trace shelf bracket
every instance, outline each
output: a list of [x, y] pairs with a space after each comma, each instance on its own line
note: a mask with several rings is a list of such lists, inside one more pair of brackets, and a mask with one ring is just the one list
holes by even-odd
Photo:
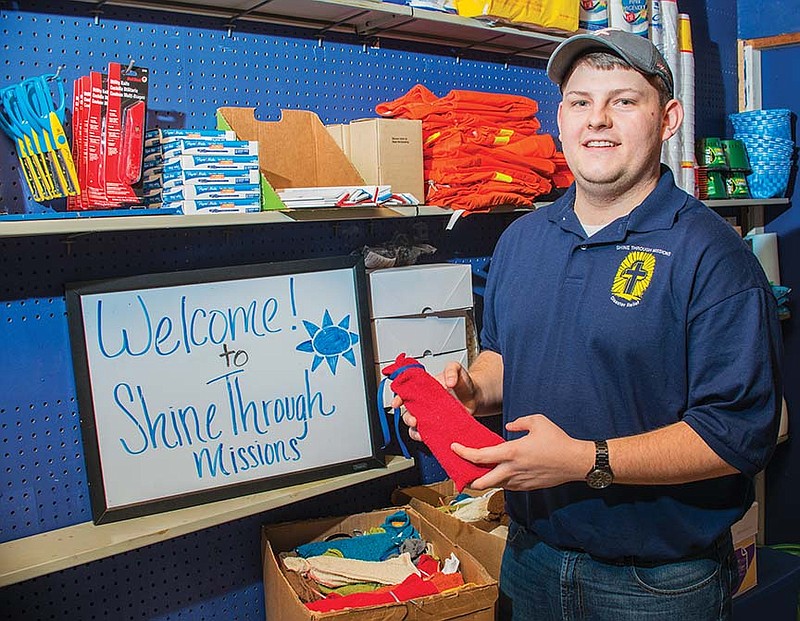
[[100, 18], [103, 13], [103, 8], [105, 4], [106, 4], [108, 0], [100, 0], [96, 2], [94, 8], [89, 13], [94, 16], [94, 25], [100, 25]]
[[[322, 28], [317, 31], [317, 35], [321, 38], [329, 32], [341, 26], [348, 25], [350, 21], [368, 13], [370, 11], [364, 10], [359, 10], [335, 22], [333, 22]], [[354, 28], [354, 32], [358, 29], [357, 28]]]
[[236, 27], [236, 21], [244, 18], [251, 14], [260, 8], [274, 1], [275, 0], [264, 0], [249, 8], [239, 12], [231, 16], [229, 21], [226, 25], [227, 35], [230, 39], [232, 35], [233, 31]]
[[414, 21], [414, 18], [409, 18], [397, 23], [395, 21], [398, 16], [394, 14], [391, 14], [381, 19], [372, 22], [368, 21], [360, 28], [355, 29], [358, 36], [365, 37], [373, 36], [376, 34], [399, 27]]

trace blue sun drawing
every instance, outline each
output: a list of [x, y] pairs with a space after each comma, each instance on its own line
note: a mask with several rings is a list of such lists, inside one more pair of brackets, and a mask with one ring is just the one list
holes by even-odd
[[315, 354], [310, 371], [314, 372], [324, 359], [335, 376], [339, 355], [356, 367], [356, 361], [353, 347], [359, 340], [358, 334], [349, 331], [350, 315], [346, 316], [335, 326], [328, 311], [326, 308], [321, 327], [303, 319], [303, 324], [311, 338], [299, 344], [296, 350]]

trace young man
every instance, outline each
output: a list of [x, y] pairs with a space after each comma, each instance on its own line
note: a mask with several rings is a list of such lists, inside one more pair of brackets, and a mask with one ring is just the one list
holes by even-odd
[[[660, 164], [661, 145], [679, 128], [684, 111], [673, 95], [673, 78], [663, 58], [647, 39], [618, 30], [574, 36], [561, 44], [550, 59], [547, 73], [563, 91], [557, 118], [563, 150], [577, 181], [559, 201], [515, 221], [501, 237], [494, 254], [485, 299], [482, 353], [468, 371], [456, 363], [449, 366], [441, 379], [475, 415], [503, 410], [507, 443], [479, 450], [455, 444], [452, 449], [467, 460], [495, 467], [474, 483], [474, 488], [505, 487], [511, 523], [500, 583], [502, 618], [516, 620], [728, 620], [735, 568], [729, 529], [753, 501], [752, 477], [765, 466], [776, 441], [780, 398], [780, 335], [774, 297], [756, 257], [723, 219], [675, 186], [672, 173]], [[413, 428], [416, 420], [406, 412], [405, 421]]]

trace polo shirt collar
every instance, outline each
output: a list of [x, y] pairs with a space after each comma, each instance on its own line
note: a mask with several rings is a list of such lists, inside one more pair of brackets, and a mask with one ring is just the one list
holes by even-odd
[[[675, 185], [673, 174], [667, 166], [662, 165], [660, 178], [656, 187], [644, 201], [627, 215], [618, 219], [616, 229], [623, 234], [628, 230], [643, 232], [671, 228], [677, 217], [677, 213], [686, 203], [688, 195]], [[574, 206], [576, 190], [574, 182], [568, 189], [566, 193], [554, 203], [554, 207], [549, 216], [550, 221], [557, 224], [566, 230], [582, 234], [583, 229], [574, 213]]]

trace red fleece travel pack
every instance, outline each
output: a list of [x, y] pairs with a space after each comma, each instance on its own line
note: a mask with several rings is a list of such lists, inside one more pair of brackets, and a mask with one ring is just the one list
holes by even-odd
[[449, 448], [453, 441], [474, 449], [503, 443], [503, 438], [490, 430], [475, 419], [458, 400], [449, 392], [413, 358], [400, 354], [393, 364], [383, 369], [381, 373], [393, 380], [391, 386], [392, 390], [403, 399], [405, 407], [417, 420], [417, 429], [423, 441], [429, 448], [460, 491], [476, 479], [490, 471], [490, 467], [476, 465], [458, 456]]

